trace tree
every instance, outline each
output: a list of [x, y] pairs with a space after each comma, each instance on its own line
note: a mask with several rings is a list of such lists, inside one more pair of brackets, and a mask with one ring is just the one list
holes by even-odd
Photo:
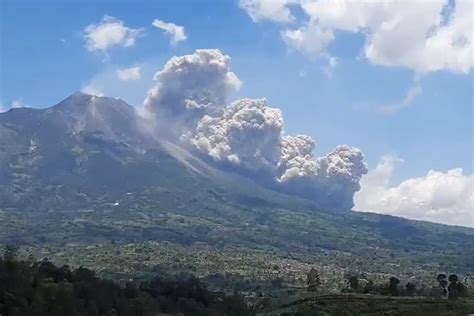
[[459, 298], [458, 287], [458, 276], [455, 274], [451, 274], [448, 279], [449, 280], [448, 293], [448, 299], [451, 300], [457, 300], [458, 296]]
[[458, 281], [459, 280], [457, 275], [455, 274], [451, 274], [448, 279], [450, 283], [457, 283]]
[[349, 282], [351, 289], [357, 290], [359, 286], [359, 280], [357, 276], [353, 275], [349, 277]]
[[308, 290], [312, 291], [316, 291], [320, 285], [321, 284], [320, 277], [318, 272], [315, 268], [311, 268], [311, 269], [307, 275], [307, 280]]
[[[14, 251], [8, 250], [6, 256], [0, 256], [0, 315], [11, 316], [31, 315], [40, 316], [44, 315], [57, 316], [67, 315], [108, 316], [126, 315], [135, 316], [157, 315], [162, 312], [175, 315], [254, 315], [252, 309], [248, 307], [240, 295], [229, 296], [222, 293], [216, 293], [208, 290], [200, 283], [199, 279], [189, 279], [163, 280], [158, 278], [141, 283], [139, 287], [130, 282], [123, 288], [113, 281], [100, 278], [91, 270], [81, 268], [71, 271], [68, 266], [57, 267], [49, 261], [36, 262], [20, 261], [13, 255]], [[8, 265], [14, 265], [15, 269], [13, 274]]]
[[463, 283], [459, 282], [457, 284], [457, 289], [458, 297], [462, 297], [465, 298], [469, 297], [469, 291], [467, 287]]
[[18, 254], [18, 247], [10, 245], [6, 245], [4, 248], [3, 259], [5, 267], [5, 272], [4, 270], [5, 276], [5, 283], [13, 282], [15, 277], [19, 271], [20, 270], [20, 266], [18, 260], [17, 262]]
[[7, 262], [12, 262], [17, 260], [18, 256], [18, 247], [11, 245], [6, 245], [4, 248], [3, 259]]
[[406, 293], [409, 296], [414, 296], [416, 291], [416, 285], [413, 283], [412, 282], [408, 282], [405, 287]]
[[364, 289], [364, 293], [370, 293], [374, 291], [375, 290], [375, 286], [373, 281], [371, 280], [370, 279], [366, 285], [365, 285]]
[[444, 279], [446, 279], [446, 274], [442, 273], [440, 274], [438, 274], [437, 279], [438, 283], [439, 282]]
[[349, 285], [350, 289], [355, 290], [357, 290], [359, 287], [359, 277], [358, 273], [351, 272], [347, 272], [344, 276]]
[[397, 278], [392, 276], [389, 280], [389, 290], [391, 295], [393, 296], [397, 296], [399, 295], [398, 286], [399, 282], [400, 284], [400, 280]]
[[442, 274], [438, 274], [437, 278], [437, 282], [438, 280], [440, 286], [442, 287], [444, 296], [447, 296], [448, 292], [447, 288], [448, 282], [445, 274], [441, 273]]

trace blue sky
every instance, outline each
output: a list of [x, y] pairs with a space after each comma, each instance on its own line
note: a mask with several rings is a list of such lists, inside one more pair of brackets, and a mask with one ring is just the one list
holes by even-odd
[[[313, 18], [306, 7], [297, 5], [298, 1], [276, 1], [283, 11], [269, 10], [278, 14], [291, 12], [289, 22], [279, 16], [265, 13], [263, 6], [255, 6], [259, 1], [218, 0], [170, 1], [21, 1], [3, 0], [0, 5], [1, 50], [0, 69], [0, 104], [5, 108], [20, 104], [38, 108], [54, 105], [70, 94], [90, 84], [103, 84], [102, 90], [111, 96], [120, 96], [133, 105], [141, 104], [152, 84], [152, 77], [171, 56], [189, 54], [200, 48], [217, 48], [232, 58], [231, 68], [244, 84], [236, 97], [266, 97], [271, 105], [282, 109], [285, 120], [285, 131], [292, 134], [304, 133], [316, 139], [316, 151], [318, 155], [325, 154], [339, 144], [347, 144], [360, 148], [370, 169], [374, 169], [381, 158], [387, 155], [404, 159], [391, 179], [393, 185], [410, 178], [422, 177], [431, 169], [442, 172], [460, 167], [469, 176], [473, 171], [473, 80], [471, 68], [464, 72], [454, 71], [448, 66], [436, 71], [424, 71], [426, 65], [417, 66], [389, 65], [364, 55], [364, 47], [369, 40], [367, 34], [350, 30], [331, 20], [324, 27], [333, 30], [333, 39], [318, 51], [304, 44], [292, 46], [281, 37], [284, 30], [314, 27]], [[121, 20], [125, 26], [136, 29], [143, 28], [143, 36], [137, 38], [132, 47], [112, 47], [105, 52], [88, 50], [85, 45], [84, 30], [89, 24], [99, 24], [105, 15]], [[170, 44], [169, 37], [150, 23], [156, 18], [185, 27], [187, 39], [174, 45]], [[141, 66], [141, 79], [133, 82], [119, 82], [113, 75], [116, 69]], [[379, 110], [384, 106], [402, 103], [408, 92], [415, 85], [422, 90], [404, 108], [388, 113]], [[332, 68], [329, 64], [329, 57], [334, 57], [337, 62]], [[453, 1], [444, 5], [453, 12]]]

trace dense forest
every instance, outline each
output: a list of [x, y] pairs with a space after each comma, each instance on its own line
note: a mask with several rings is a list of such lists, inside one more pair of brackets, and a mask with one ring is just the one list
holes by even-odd
[[112, 281], [98, 277], [95, 272], [82, 267], [72, 270], [67, 266], [58, 267], [47, 260], [38, 261], [30, 260], [19, 260], [15, 248], [7, 247], [0, 261], [0, 315], [5, 316], [79, 315], [96, 316], [100, 315], [115, 316], [183, 314], [188, 315], [254, 315], [253, 311], [248, 307], [238, 295], [229, 296], [219, 293], [208, 291], [197, 279], [171, 280], [152, 279], [146, 282], [137, 283], [130, 281], [122, 285]]

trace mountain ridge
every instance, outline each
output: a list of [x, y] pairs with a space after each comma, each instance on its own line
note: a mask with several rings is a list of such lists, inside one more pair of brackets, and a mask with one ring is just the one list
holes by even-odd
[[[0, 114], [0, 161], [3, 172], [0, 172], [0, 185], [5, 185], [6, 179], [5, 171], [13, 166], [7, 161], [12, 154], [28, 156], [34, 156], [35, 151], [41, 152], [41, 146], [34, 140], [41, 135], [41, 128], [46, 128], [45, 137], [57, 137], [63, 132], [77, 141], [84, 142], [99, 151], [105, 151], [118, 161], [127, 162], [127, 158], [119, 155], [134, 153], [146, 157], [148, 151], [155, 154], [158, 152], [162, 155], [175, 160], [189, 171], [207, 177], [234, 178], [238, 181], [246, 182], [246, 186], [262, 187], [262, 183], [256, 183], [245, 175], [237, 174], [230, 169], [222, 170], [210, 165], [205, 158], [194, 155], [185, 149], [165, 139], [159, 139], [141, 126], [140, 117], [136, 112], [135, 108], [119, 98], [95, 95], [77, 91], [51, 107], [39, 109], [35, 108], [16, 108]], [[303, 197], [294, 196], [290, 193], [279, 192], [270, 187], [262, 188], [279, 196], [293, 198], [313, 208], [318, 208], [314, 202]], [[80, 157], [81, 150], [76, 143], [67, 148]], [[20, 146], [16, 151], [11, 149], [12, 143]], [[80, 165], [80, 158], [75, 162]], [[52, 126], [52, 132], [47, 129]], [[64, 145], [56, 139], [55, 142]], [[17, 137], [14, 142], [10, 140]], [[19, 135], [20, 132], [27, 135]], [[22, 136], [18, 142], [18, 136]]]
[[[370, 270], [395, 260], [400, 261], [400, 269], [411, 269], [415, 265], [421, 265], [427, 270], [439, 269], [438, 262], [457, 271], [469, 271], [473, 269], [474, 229], [408, 220], [391, 216], [321, 208], [313, 201], [268, 188], [242, 174], [210, 165], [204, 158], [194, 155], [176, 144], [143, 132], [137, 124], [132, 107], [120, 100], [78, 94], [50, 108], [38, 110], [13, 110], [0, 115], [0, 241], [38, 247], [47, 245], [64, 246], [69, 244], [88, 245], [107, 242], [122, 243], [159, 240], [188, 245], [203, 243], [217, 249], [224, 247], [241, 247], [255, 251], [270, 251], [286, 256], [288, 252], [304, 258], [310, 256], [315, 260], [341, 260], [340, 265], [345, 265], [355, 260], [372, 262], [364, 268]], [[69, 102], [82, 98], [92, 104], [78, 105], [79, 111]]]
[[[191, 171], [202, 176], [208, 177], [232, 175], [212, 167], [201, 159], [167, 140], [161, 140], [148, 134], [139, 127], [133, 107], [118, 99], [105, 97], [99, 97], [82, 93], [76, 93], [51, 107], [43, 109], [27, 110], [27, 117], [19, 117], [25, 111], [14, 111], [0, 114], [0, 127], [3, 137], [0, 136], [2, 170], [8, 171], [9, 175], [0, 176], [0, 185], [7, 186], [12, 183], [14, 171], [26, 168], [27, 178], [31, 178], [38, 175], [48, 176], [47, 172], [42, 170], [45, 164], [41, 164], [42, 159], [47, 163], [58, 155], [70, 161], [70, 165], [57, 165], [56, 171], [65, 169], [74, 176], [81, 177], [81, 171], [94, 155], [106, 154], [108, 160], [121, 162], [123, 166], [135, 160], [144, 160], [150, 163], [148, 171], [152, 172], [159, 160], [164, 158], [174, 160], [176, 169], [180, 165], [186, 168], [172, 175], [175, 176]], [[253, 182], [244, 177], [234, 174], [240, 181]], [[111, 169], [121, 166], [110, 162]], [[54, 170], [47, 169], [54, 175]], [[108, 183], [113, 187], [116, 183]], [[122, 193], [128, 190], [124, 189]]]

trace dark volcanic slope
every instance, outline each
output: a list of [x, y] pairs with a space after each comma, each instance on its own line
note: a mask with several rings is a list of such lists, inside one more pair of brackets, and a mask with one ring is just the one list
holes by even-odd
[[184, 163], [172, 157], [159, 143], [140, 131], [135, 118], [134, 109], [121, 100], [76, 93], [53, 107], [46, 109], [34, 109], [26, 108], [14, 109], [0, 115], [0, 208], [10, 207], [26, 210], [45, 210], [53, 208], [73, 208], [86, 205], [87, 201], [105, 195], [113, 196], [120, 193], [136, 190], [151, 185], [173, 185], [170, 183], [189, 181], [192, 175]]

